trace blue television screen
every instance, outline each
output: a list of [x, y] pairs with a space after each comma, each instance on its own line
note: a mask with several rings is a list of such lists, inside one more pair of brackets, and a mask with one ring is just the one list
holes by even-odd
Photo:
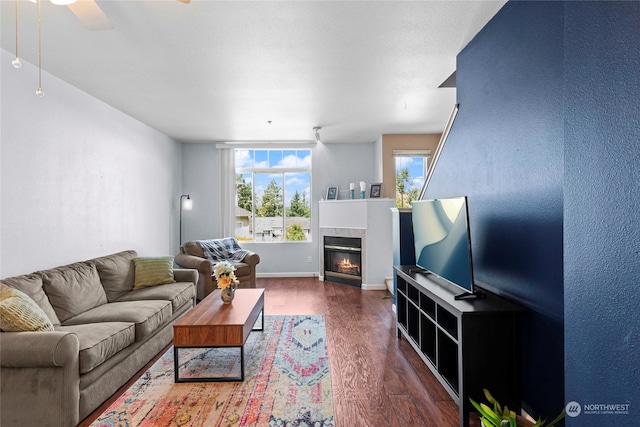
[[473, 292], [473, 275], [467, 204], [466, 196], [454, 198], [413, 201], [412, 206], [412, 218], [417, 266], [446, 280], [464, 289], [469, 292]]

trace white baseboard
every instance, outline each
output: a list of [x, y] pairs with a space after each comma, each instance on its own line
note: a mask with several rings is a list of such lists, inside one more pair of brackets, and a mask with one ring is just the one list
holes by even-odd
[[378, 291], [383, 290], [387, 290], [387, 286], [384, 284], [364, 284], [364, 282], [361, 286], [362, 290], [374, 290]]
[[[318, 277], [320, 281], [324, 281], [324, 276], [320, 276], [317, 272], [296, 272], [292, 273], [291, 272], [287, 273], [257, 273], [256, 276], [258, 278], [268, 278], [291, 277]], [[379, 284], [362, 284], [361, 287], [362, 290], [389, 290], [388, 282], [389, 278], [386, 278], [385, 283]], [[393, 285], [393, 280], [391, 283], [391, 290]]]
[[386, 286], [390, 293], [394, 294], [394, 282], [392, 277], [387, 277], [386, 279], [385, 277], [385, 282]]
[[393, 278], [385, 278], [385, 283], [379, 284], [362, 284], [362, 289], [365, 290], [376, 290], [378, 291], [383, 290], [387, 290], [392, 293], [393, 293]]

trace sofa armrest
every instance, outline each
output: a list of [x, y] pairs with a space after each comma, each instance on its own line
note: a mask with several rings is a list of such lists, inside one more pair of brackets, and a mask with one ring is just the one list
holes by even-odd
[[173, 270], [174, 278], [176, 282], [190, 282], [194, 283], [194, 286], [197, 286], [198, 279], [199, 277], [197, 269], [178, 268]]
[[211, 275], [212, 271], [212, 266], [211, 262], [206, 259], [191, 255], [185, 254], [179, 254], [175, 256], [175, 261], [178, 266], [182, 268], [192, 269], [196, 269], [198, 272]]
[[253, 268], [260, 262], [260, 258], [258, 254], [254, 252], [249, 251], [249, 253], [244, 257], [243, 262], [249, 265]]
[[2, 332], [0, 336], [0, 363], [3, 368], [17, 368], [60, 367], [76, 362], [79, 356], [79, 340], [75, 334], [68, 332]]
[[198, 273], [198, 278], [196, 286], [196, 296], [198, 300], [203, 299], [207, 294], [204, 290], [211, 287], [212, 279], [212, 266], [211, 262], [204, 258], [199, 257], [182, 253], [179, 254], [174, 257], [175, 264], [184, 269], [196, 269]]
[[256, 286], [256, 265], [260, 262], [260, 258], [258, 254], [254, 252], [249, 252], [242, 261], [250, 266], [250, 276], [247, 284], [241, 284], [242, 287], [246, 287], [255, 288]]
[[79, 387], [79, 340], [75, 334], [67, 332], [1, 332], [0, 337], [0, 425], [75, 427], [79, 421], [79, 402], [80, 398]]

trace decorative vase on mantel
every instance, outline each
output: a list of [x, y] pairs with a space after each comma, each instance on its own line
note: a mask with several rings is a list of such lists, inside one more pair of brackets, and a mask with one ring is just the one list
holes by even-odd
[[224, 304], [231, 304], [232, 300], [234, 299], [236, 286], [235, 285], [231, 285], [223, 289], [221, 289], [221, 298]]

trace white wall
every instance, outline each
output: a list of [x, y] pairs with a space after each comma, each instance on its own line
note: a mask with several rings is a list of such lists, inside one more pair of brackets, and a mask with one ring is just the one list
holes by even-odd
[[[200, 240], [213, 238], [226, 237], [221, 235], [221, 216], [220, 183], [219, 151], [214, 144], [204, 143], [183, 143], [182, 148], [183, 170], [183, 184], [184, 194], [189, 194], [194, 203], [191, 211], [182, 211], [182, 241]], [[175, 254], [179, 249], [179, 244], [176, 240]]]
[[[305, 276], [318, 274], [319, 244], [317, 240], [318, 232], [318, 201], [325, 196], [327, 185], [339, 185], [339, 198], [348, 198], [349, 183], [363, 180], [368, 184], [372, 182], [375, 176], [374, 163], [374, 144], [317, 144], [312, 151], [312, 230], [313, 242], [269, 243], [242, 243], [242, 247], [260, 253], [261, 261], [257, 269], [257, 274], [262, 277]], [[183, 241], [221, 237], [220, 216], [221, 205], [219, 182], [218, 151], [214, 143], [208, 144], [193, 143], [195, 144], [183, 144], [183, 179], [185, 193], [189, 193], [194, 200], [193, 210], [183, 212]], [[312, 263], [308, 262], [308, 256], [312, 256]]]
[[[383, 137], [382, 135], [374, 142], [374, 160], [375, 164], [374, 175], [374, 179], [378, 182], [382, 183], [383, 181], [384, 173], [383, 169], [384, 164], [383, 149]], [[389, 193], [383, 195], [383, 197], [389, 197]], [[383, 186], [383, 193], [386, 188], [388, 186]], [[395, 163], [394, 165], [394, 171], [395, 169]]]
[[38, 79], [36, 67], [23, 61], [23, 67], [18, 70], [11, 67], [12, 55], [2, 49], [0, 65], [1, 118], [0, 139], [0, 277], [8, 277], [133, 248], [141, 255], [176, 254], [177, 224], [181, 177], [181, 144], [47, 73], [42, 76], [45, 97], [39, 98], [35, 95]]

